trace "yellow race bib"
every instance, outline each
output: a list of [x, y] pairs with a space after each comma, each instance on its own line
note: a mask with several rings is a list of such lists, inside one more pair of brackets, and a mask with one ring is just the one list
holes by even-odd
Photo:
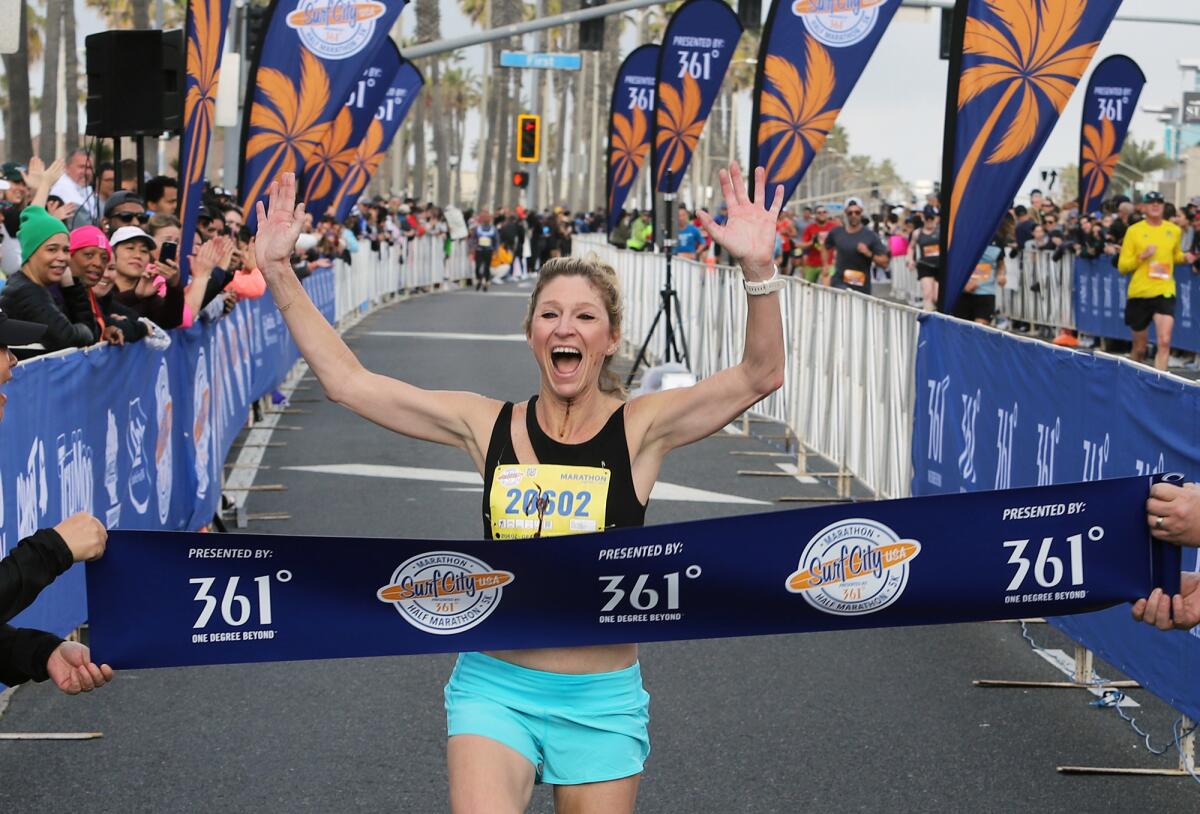
[[524, 539], [603, 531], [605, 527], [607, 495], [611, 474], [607, 468], [539, 464], [535, 465], [503, 464], [496, 467], [489, 496], [491, 534], [493, 539]]

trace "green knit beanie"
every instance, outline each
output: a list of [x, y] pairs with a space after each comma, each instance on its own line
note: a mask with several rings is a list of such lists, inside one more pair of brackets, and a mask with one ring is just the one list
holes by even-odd
[[39, 247], [55, 234], [70, 235], [63, 222], [49, 214], [45, 208], [38, 206], [28, 206], [21, 212], [19, 229], [17, 237], [21, 248], [22, 266], [30, 259]]

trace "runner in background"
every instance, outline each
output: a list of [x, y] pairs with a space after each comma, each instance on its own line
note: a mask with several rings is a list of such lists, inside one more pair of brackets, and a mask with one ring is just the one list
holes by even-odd
[[938, 272], [940, 256], [940, 233], [938, 217], [921, 218], [921, 225], [910, 242], [909, 267], [916, 269], [922, 296], [922, 308], [927, 311], [935, 311], [938, 297]]
[[1006, 284], [1005, 261], [1002, 248], [1010, 242], [1013, 228], [1013, 222], [1006, 216], [992, 243], [986, 247], [971, 276], [967, 281], [954, 309], [954, 316], [966, 320], [989, 326], [996, 311], [996, 301], [997, 285], [1003, 288]]
[[889, 259], [888, 252], [877, 234], [866, 226], [862, 219], [864, 208], [861, 199], [853, 197], [846, 200], [844, 209], [846, 224], [833, 229], [826, 235], [825, 242], [826, 247], [833, 250], [835, 267], [831, 284], [837, 288], [847, 288], [867, 294], [871, 294], [871, 262], [885, 267]]
[[[803, 275], [805, 280], [811, 283], [827, 277], [826, 270], [832, 263], [831, 253], [825, 247], [825, 236], [837, 225], [829, 218], [826, 206], [818, 205], [815, 210], [814, 221], [806, 225], [800, 237], [798, 247], [803, 253]], [[823, 279], [824, 284], [828, 284], [828, 279]]]

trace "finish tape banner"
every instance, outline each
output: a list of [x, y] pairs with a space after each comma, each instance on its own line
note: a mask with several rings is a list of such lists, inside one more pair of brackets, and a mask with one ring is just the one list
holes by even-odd
[[759, 51], [753, 98], [750, 168], [765, 166], [768, 190], [783, 184], [786, 204], [826, 138], [901, 3], [897, 0], [860, 0], [856, 3], [831, 3], [826, 0], [774, 0], [766, 23]]
[[[1131, 332], [1124, 321], [1129, 275], [1121, 275], [1108, 256], [1098, 258], [1075, 258], [1072, 281], [1075, 327], [1081, 332], [1094, 336], [1128, 340]], [[1177, 349], [1200, 353], [1200, 320], [1192, 309], [1194, 302], [1200, 303], [1200, 280], [1189, 265], [1175, 266], [1174, 274], [1176, 285], [1176, 311], [1171, 343]], [[1149, 328], [1150, 342], [1156, 342], [1156, 333], [1152, 322]]]
[[611, 98], [607, 176], [608, 228], [609, 233], [616, 227], [627, 196], [641, 168], [650, 147], [651, 122], [655, 107], [654, 103], [659, 47], [656, 43], [639, 47], [629, 54], [620, 67]]
[[1141, 68], [1129, 57], [1120, 54], [1110, 56], [1099, 63], [1090, 78], [1085, 96], [1081, 130], [1079, 194], [1082, 214], [1100, 210], [1142, 90], [1146, 80]]
[[651, 164], [657, 192], [675, 194], [682, 181], [743, 31], [735, 12], [722, 0], [688, 0], [671, 15], [659, 52], [656, 74], [655, 125], [651, 148]]
[[[91, 643], [95, 657], [120, 669], [624, 643], [962, 622], [1089, 611], [1147, 596], [1155, 586], [1178, 591], [1180, 550], [1150, 540], [1143, 512], [1152, 477], [1138, 477], [1070, 485], [814, 508], [612, 531], [580, 537], [513, 541], [399, 540], [113, 531], [105, 558], [86, 566]], [[547, 496], [545, 519], [571, 511], [571, 492]]]

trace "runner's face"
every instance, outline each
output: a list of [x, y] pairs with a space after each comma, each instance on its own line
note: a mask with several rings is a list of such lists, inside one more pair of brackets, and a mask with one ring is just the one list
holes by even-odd
[[554, 279], [543, 288], [531, 324], [528, 340], [545, 382], [555, 395], [565, 399], [574, 398], [598, 385], [600, 373], [607, 356], [615, 352], [618, 338], [611, 332], [609, 320], [600, 294], [583, 276], [565, 275]]
[[827, 210], [823, 209], [818, 209], [815, 213], [817, 223], [822, 224], [826, 222], [828, 215]]

